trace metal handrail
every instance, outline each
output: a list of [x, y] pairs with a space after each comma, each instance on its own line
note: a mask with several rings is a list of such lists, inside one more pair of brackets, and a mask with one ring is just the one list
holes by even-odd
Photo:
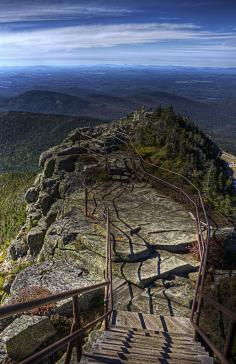
[[[0, 307], [0, 319], [15, 315], [21, 313], [27, 312], [34, 308], [38, 308], [44, 305], [55, 303], [63, 299], [72, 298], [73, 308], [73, 322], [70, 334], [59, 340], [37, 353], [23, 360], [20, 364], [33, 364], [38, 363], [52, 354], [63, 348], [67, 345], [67, 348], [65, 360], [65, 364], [69, 364], [71, 359], [72, 351], [74, 346], [76, 347], [77, 361], [80, 362], [82, 355], [82, 340], [81, 336], [88, 330], [96, 325], [96, 324], [105, 320], [105, 330], [107, 330], [110, 318], [113, 308], [112, 283], [112, 268], [110, 230], [110, 224], [109, 209], [107, 204], [103, 202], [104, 206], [104, 210], [102, 212], [102, 218], [106, 220], [107, 231], [106, 238], [106, 258], [105, 281], [97, 284], [81, 288], [65, 291], [57, 294], [53, 294], [46, 297], [19, 303], [11, 304]], [[79, 296], [91, 292], [101, 289], [101, 288], [105, 288], [104, 303], [104, 315], [94, 320], [82, 328], [81, 328], [79, 304]], [[86, 216], [88, 207], [87, 203], [88, 193], [85, 197], [86, 211]], [[93, 152], [94, 155], [101, 156], [100, 154]], [[87, 190], [87, 187], [84, 180], [84, 186]], [[94, 194], [97, 186], [93, 190]]]
[[[143, 158], [137, 150], [134, 145], [131, 138], [127, 134], [120, 132], [123, 136], [129, 140], [129, 143], [123, 141], [130, 151], [130, 143], [134, 152], [140, 158], [142, 166], [144, 164], [167, 171], [184, 178], [185, 181], [189, 183], [194, 187], [198, 194], [200, 205], [204, 213], [207, 229], [206, 237], [204, 240], [201, 229], [201, 224], [198, 211], [199, 211], [199, 207], [183, 189], [173, 184], [151, 174], [146, 171], [141, 167], [139, 167], [145, 175], [174, 189], [179, 191], [189, 199], [196, 209], [197, 215], [197, 228], [198, 232], [201, 231], [201, 240], [203, 244], [203, 249], [202, 254], [199, 254], [201, 258], [198, 278], [196, 283], [194, 300], [193, 301], [190, 321], [195, 330], [195, 339], [197, 339], [197, 334], [201, 337], [223, 364], [229, 364], [228, 358], [230, 356], [233, 344], [233, 340], [236, 330], [236, 314], [224, 306], [220, 304], [213, 299], [202, 293], [205, 278], [207, 270], [207, 264], [211, 229], [202, 198], [200, 190], [190, 181], [184, 176], [176, 172], [158, 166], [143, 159]], [[230, 323], [223, 354], [220, 350], [219, 350], [202, 330], [199, 325], [199, 314], [202, 306], [203, 300], [205, 300], [230, 319]], [[197, 322], [194, 321], [194, 317], [197, 312]], [[199, 245], [199, 253], [201, 248]]]
[[55, 303], [68, 298], [71, 298], [77, 295], [86, 294], [108, 286], [110, 285], [110, 281], [105, 281], [98, 284], [80, 288], [66, 291], [57, 294], [53, 294], [43, 298], [40, 298], [24, 302], [11, 304], [0, 307], [0, 319], [6, 318], [23, 312], [27, 312], [35, 308], [41, 307], [41, 306], [50, 304]]
[[[194, 207], [196, 212], [196, 218], [198, 237], [200, 264], [199, 272], [196, 284], [195, 293], [192, 308], [190, 321], [195, 329], [195, 336], [196, 340], [198, 333], [206, 343], [220, 360], [224, 364], [229, 364], [227, 358], [229, 357], [233, 343], [233, 335], [236, 329], [235, 317], [233, 312], [209, 297], [202, 294], [204, 282], [207, 271], [207, 266], [209, 245], [211, 234], [211, 229], [205, 207], [200, 190], [186, 177], [177, 172], [158, 166], [145, 160], [140, 154], [135, 147], [130, 136], [120, 131], [119, 132], [127, 140], [129, 140], [129, 144], [124, 140], [116, 136], [114, 137], [127, 146], [129, 151], [132, 145], [132, 149], [139, 158], [141, 165], [145, 164], [173, 174], [178, 176], [194, 188], [197, 193], [199, 203], [202, 210], [205, 221], [206, 231], [206, 236], [204, 239], [202, 230], [198, 204], [181, 188], [156, 176], [152, 175], [139, 166], [139, 170], [141, 168], [142, 172], [152, 178], [152, 179], [162, 183], [185, 196]], [[199, 315], [202, 305], [203, 300], [206, 300], [224, 314], [231, 317], [230, 326], [223, 355], [219, 350], [199, 327]], [[197, 313], [197, 322], [194, 321], [194, 318]], [[133, 162], [133, 157], [130, 158]]]
[[[201, 259], [198, 278], [196, 284], [195, 294], [190, 321], [194, 328], [223, 364], [229, 364], [228, 358], [230, 354], [233, 342], [232, 338], [235, 332], [236, 316], [233, 312], [217, 302], [203, 293], [203, 288], [204, 278], [206, 274], [209, 244], [210, 238], [210, 226], [200, 190], [189, 180], [184, 176], [178, 173], [156, 165], [145, 160], [136, 149], [129, 135], [120, 132], [125, 138], [129, 140], [129, 144], [115, 135], [115, 138], [128, 146], [132, 162], [134, 162], [133, 153], [137, 156], [141, 162], [139, 166], [139, 171], [150, 178], [155, 182], [159, 182], [181, 193], [191, 203], [195, 210], [198, 236], [199, 250], [199, 254]], [[70, 334], [54, 343], [37, 353], [32, 355], [21, 362], [21, 364], [31, 364], [40, 362], [43, 359], [63, 348], [67, 345], [65, 364], [69, 364], [71, 357], [73, 347], [76, 347], [77, 360], [79, 363], [82, 355], [82, 335], [96, 324], [105, 320], [105, 330], [107, 330], [110, 317], [113, 309], [112, 282], [111, 238], [110, 227], [109, 209], [107, 204], [99, 199], [103, 203], [104, 207], [103, 211], [98, 208], [96, 200], [96, 190], [98, 186], [89, 190], [84, 182], [85, 192], [85, 196], [86, 214], [87, 214], [89, 194], [93, 192], [93, 198], [96, 210], [106, 219], [106, 224], [107, 228], [106, 235], [106, 258], [105, 281], [98, 284], [63, 292], [46, 297], [21, 303], [12, 304], [0, 307], [0, 318], [8, 317], [20, 313], [26, 312], [32, 309], [46, 304], [58, 302], [60, 300], [72, 297], [73, 303], [73, 315], [74, 319]], [[197, 319], [204, 300], [212, 305], [219, 311], [226, 315], [231, 320], [223, 355], [219, 350], [206, 335], [199, 326], [199, 321], [195, 322], [194, 318], [197, 312]], [[85, 326], [81, 329], [79, 306], [79, 295], [91, 292], [103, 288], [105, 289], [104, 309], [105, 314]], [[148, 165], [171, 173], [177, 175], [182, 178], [196, 190], [200, 206], [203, 212], [207, 229], [206, 237], [204, 239], [202, 231], [198, 204], [191, 198], [188, 193], [181, 188], [169, 182], [146, 171], [143, 165]], [[103, 154], [92, 151], [93, 155], [104, 156], [106, 165], [107, 172], [109, 172], [109, 167], [106, 147], [104, 142]], [[91, 140], [101, 140], [89, 136], [81, 132], [81, 134]], [[136, 169], [135, 174], [141, 174]], [[132, 151], [130, 151], [130, 146], [132, 147]]]

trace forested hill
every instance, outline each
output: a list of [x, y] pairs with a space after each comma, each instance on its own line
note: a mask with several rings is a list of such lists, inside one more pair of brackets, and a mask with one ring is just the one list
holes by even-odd
[[188, 118], [175, 114], [172, 108], [163, 108], [159, 107], [152, 113], [143, 113], [142, 117], [144, 121], [141, 126], [138, 126], [136, 132], [136, 141], [138, 150], [141, 154], [160, 166], [180, 173], [187, 177], [202, 191], [204, 196], [216, 206], [224, 213], [228, 215], [233, 213], [233, 206], [236, 205], [235, 193], [231, 174], [227, 164], [220, 159], [221, 151], [217, 144], [206, 135]]
[[33, 171], [38, 169], [38, 159], [41, 152], [56, 144], [60, 143], [67, 134], [72, 130], [78, 127], [98, 124], [100, 121], [91, 118], [81, 117], [73, 117], [57, 115], [49, 115], [36, 113], [20, 112], [8, 112], [4, 113], [0, 113], [0, 172], [23, 171]]

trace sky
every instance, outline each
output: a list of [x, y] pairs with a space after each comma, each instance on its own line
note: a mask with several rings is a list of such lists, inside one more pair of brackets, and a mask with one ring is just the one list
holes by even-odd
[[84, 1], [66, 0], [0, 0], [0, 66], [32, 66], [39, 65], [62, 66], [109, 64], [121, 65], [125, 64], [138, 65], [205, 67], [236, 67], [236, 0], [105, 0], [88, 0]]

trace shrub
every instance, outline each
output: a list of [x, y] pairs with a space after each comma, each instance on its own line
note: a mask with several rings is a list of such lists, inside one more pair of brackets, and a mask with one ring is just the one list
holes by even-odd
[[[22, 290], [13, 301], [13, 303], [21, 303], [36, 299], [43, 298], [50, 296], [52, 294], [47, 288], [36, 286], [32, 286], [32, 287], [25, 289]], [[45, 304], [40, 307], [34, 308], [29, 311], [28, 311], [24, 314], [35, 315], [43, 315], [51, 313], [53, 309], [55, 306], [55, 304]]]
[[[214, 236], [210, 239], [209, 243], [208, 260], [208, 264], [212, 266], [212, 265], [216, 267], [222, 267], [224, 261], [225, 253], [225, 238], [219, 235], [218, 236]], [[200, 260], [198, 244], [197, 240], [190, 246], [189, 247], [189, 252], [198, 260]]]

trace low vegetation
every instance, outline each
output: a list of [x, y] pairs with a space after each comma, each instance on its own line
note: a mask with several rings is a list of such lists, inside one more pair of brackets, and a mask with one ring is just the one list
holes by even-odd
[[174, 177], [167, 173], [164, 169], [169, 169], [173, 171], [178, 172], [185, 176], [201, 190], [206, 204], [212, 207], [219, 209], [224, 215], [231, 215], [235, 213], [236, 197], [233, 188], [232, 177], [229, 173], [228, 165], [219, 158], [221, 151], [217, 145], [208, 137], [193, 123], [187, 118], [175, 114], [172, 108], [164, 108], [158, 107], [154, 112], [147, 116], [145, 124], [137, 129], [136, 134], [136, 145], [138, 150], [143, 157], [148, 159], [163, 169], [158, 171], [159, 176], [160, 173], [176, 182], [180, 181], [178, 176]]
[[[23, 303], [28, 301], [37, 299], [41, 298], [45, 298], [51, 295], [52, 294], [48, 289], [44, 287], [32, 286], [22, 290], [17, 296], [17, 298], [12, 302], [17, 303]], [[51, 312], [55, 306], [55, 304], [46, 304], [39, 307], [34, 308], [29, 311], [26, 312], [26, 314], [35, 315], [45, 315], [51, 313]]]
[[[35, 177], [34, 173], [8, 173], [0, 175], [0, 265], [4, 260], [6, 256], [7, 249], [12, 239], [14, 238], [21, 227], [25, 222], [26, 213], [25, 206], [24, 195], [26, 191], [32, 184]], [[3, 286], [5, 277], [0, 274], [0, 298], [3, 294]], [[19, 266], [15, 268], [19, 270]], [[13, 274], [18, 273], [14, 271]]]
[[10, 240], [15, 237], [20, 228], [25, 222], [25, 216], [26, 218], [24, 195], [26, 191], [33, 183], [35, 176], [33, 173], [8, 173], [0, 175], [0, 250], [5, 247], [9, 245]]

